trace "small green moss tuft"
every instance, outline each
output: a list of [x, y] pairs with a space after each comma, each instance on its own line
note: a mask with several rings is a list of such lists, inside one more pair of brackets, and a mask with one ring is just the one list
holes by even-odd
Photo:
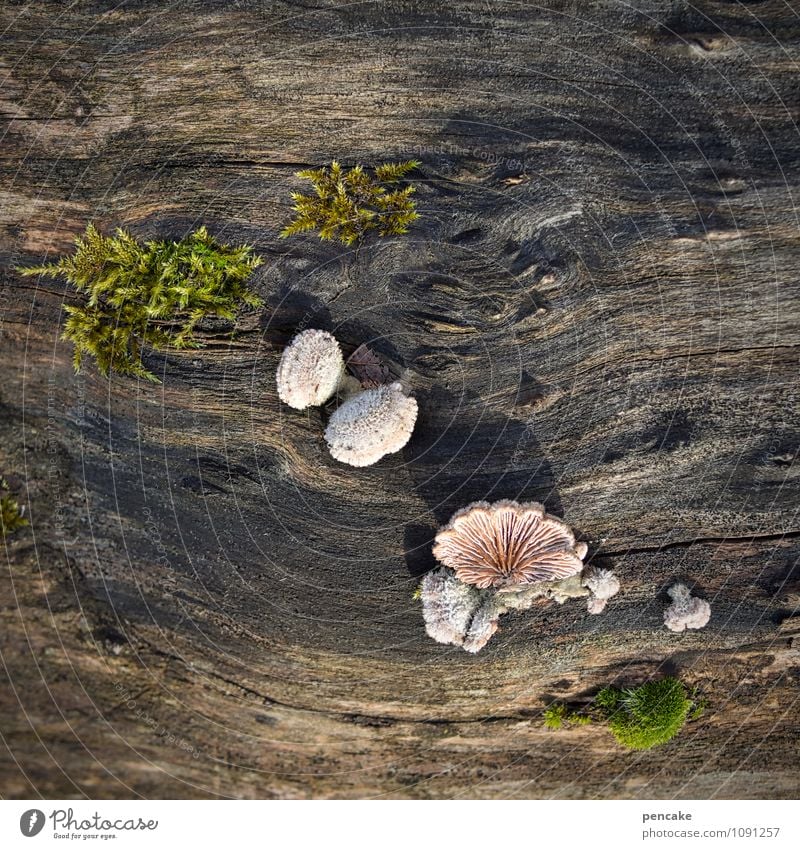
[[297, 176], [311, 182], [315, 194], [291, 193], [294, 204], [295, 218], [280, 234], [282, 238], [309, 231], [317, 231], [321, 240], [337, 240], [349, 246], [360, 240], [369, 232], [375, 230], [382, 236], [406, 233], [410, 224], [419, 217], [415, 203], [411, 197], [415, 190], [412, 186], [400, 187], [399, 183], [409, 172], [420, 165], [417, 160], [398, 163], [388, 163], [378, 166], [370, 174], [360, 164], [346, 171], [336, 160], [329, 166], [318, 169], [297, 172]]
[[23, 275], [62, 276], [78, 290], [88, 296], [84, 305], [64, 307], [68, 315], [62, 338], [74, 343], [74, 369], [80, 370], [85, 355], [94, 358], [102, 375], [111, 371], [156, 382], [157, 378], [144, 365], [141, 358], [143, 349], [168, 350], [200, 347], [194, 336], [196, 325], [208, 315], [234, 321], [240, 306], [260, 306], [261, 300], [247, 288], [246, 282], [252, 272], [262, 261], [249, 246], [233, 247], [219, 243], [202, 227], [178, 242], [152, 241], [142, 245], [121, 228], [111, 237], [102, 236], [91, 223], [83, 236], [76, 239], [75, 253], [51, 265], [17, 269]]
[[562, 728], [567, 718], [568, 710], [566, 705], [562, 703], [553, 703], [546, 708], [543, 715], [544, 724], [547, 729], [558, 730]]
[[0, 538], [6, 539], [6, 537], [29, 524], [28, 520], [23, 516], [23, 510], [16, 499], [10, 494], [8, 486], [4, 479], [0, 479]]
[[684, 684], [675, 678], [668, 677], [656, 682], [648, 682], [637, 687], [620, 689], [612, 687], [606, 687], [598, 693], [595, 699], [595, 705], [607, 720], [610, 729], [620, 744], [630, 749], [643, 750], [668, 742], [680, 731], [687, 719], [693, 703]]
[[708, 706], [708, 700], [704, 697], [700, 696], [696, 689], [692, 691], [691, 699], [692, 697], [693, 706], [688, 716], [689, 721], [695, 721], [703, 716]]
[[565, 723], [576, 726], [584, 726], [590, 724], [592, 720], [590, 716], [571, 710], [568, 706], [563, 703], [553, 703], [545, 709], [543, 716], [545, 727], [554, 730], [561, 729]]

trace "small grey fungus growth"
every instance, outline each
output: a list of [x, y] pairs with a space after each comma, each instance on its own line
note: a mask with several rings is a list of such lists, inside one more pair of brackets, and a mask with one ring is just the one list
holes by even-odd
[[587, 604], [589, 614], [599, 614], [604, 610], [608, 600], [619, 592], [620, 584], [613, 571], [589, 566], [582, 575], [582, 585], [590, 591], [590, 597]]
[[580, 584], [580, 575], [575, 575], [559, 580], [504, 587], [498, 590], [491, 588], [481, 590], [460, 580], [450, 569], [441, 567], [428, 573], [422, 581], [421, 596], [426, 632], [437, 642], [460, 646], [467, 652], [476, 653], [481, 650], [498, 630], [500, 617], [509, 612], [529, 610], [538, 599], [548, 599], [560, 604], [571, 598], [586, 597], [590, 592]]
[[709, 601], [692, 596], [689, 588], [682, 583], [677, 583], [666, 591], [672, 600], [672, 604], [664, 611], [664, 622], [666, 627], [673, 632], [681, 632], [687, 629], [701, 629], [708, 623], [711, 613]]
[[448, 570], [439, 568], [427, 573], [423, 579], [421, 586], [421, 595], [425, 625], [427, 634], [439, 643], [457, 645], [463, 645], [465, 637], [474, 616], [482, 602], [482, 593], [474, 588], [461, 582]]

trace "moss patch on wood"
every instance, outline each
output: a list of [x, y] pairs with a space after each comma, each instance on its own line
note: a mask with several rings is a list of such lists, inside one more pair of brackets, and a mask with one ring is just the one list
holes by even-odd
[[83, 305], [63, 307], [68, 314], [62, 337], [74, 344], [73, 364], [78, 372], [86, 355], [93, 358], [104, 376], [111, 371], [156, 382], [157, 378], [142, 362], [143, 349], [150, 348], [159, 351], [200, 347], [194, 333], [198, 323], [210, 316], [234, 321], [241, 306], [257, 307], [262, 300], [246, 287], [251, 273], [262, 261], [249, 246], [232, 247], [219, 242], [202, 227], [179, 241], [150, 241], [142, 245], [124, 230], [118, 229], [113, 237], [104, 236], [90, 223], [84, 235], [76, 239], [74, 253], [52, 264], [18, 269], [24, 276], [41, 275], [64, 278], [88, 298]]

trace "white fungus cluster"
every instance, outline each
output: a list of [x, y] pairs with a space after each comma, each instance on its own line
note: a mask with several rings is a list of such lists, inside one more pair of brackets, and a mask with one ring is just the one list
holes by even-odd
[[544, 581], [511, 587], [479, 589], [459, 579], [451, 569], [442, 567], [427, 573], [421, 584], [421, 596], [426, 633], [437, 642], [458, 646], [471, 653], [479, 652], [498, 630], [500, 617], [507, 612], [529, 610], [537, 599], [545, 598], [563, 604], [567, 599], [586, 596], [590, 593], [581, 584], [580, 575], [572, 575], [561, 580]]
[[[313, 329], [300, 332], [285, 350], [278, 366], [276, 377], [278, 395], [283, 402], [298, 410], [324, 404], [337, 394], [342, 402], [330, 419], [324, 435], [332, 456], [341, 462], [360, 467], [374, 464], [384, 456], [401, 450], [410, 439], [417, 416], [417, 402], [406, 395], [400, 382], [363, 390], [355, 378], [347, 375], [341, 349], [335, 337], [325, 331]], [[375, 364], [371, 362], [370, 376], [375, 372]]]
[[300, 410], [324, 404], [336, 393], [345, 375], [345, 364], [338, 342], [331, 334], [321, 330], [311, 329], [299, 333], [284, 351], [279, 364], [276, 377], [278, 395], [281, 400], [292, 408]]
[[498, 620], [503, 611], [490, 599], [478, 608], [470, 623], [469, 629], [465, 635], [462, 647], [465, 651], [474, 654], [478, 652], [484, 647], [499, 628]]
[[689, 588], [682, 583], [677, 583], [666, 591], [673, 601], [664, 613], [664, 625], [673, 632], [681, 632], [687, 629], [701, 629], [708, 623], [711, 613], [709, 601], [692, 596]]
[[417, 416], [417, 402], [405, 394], [400, 383], [393, 384], [363, 391], [344, 402], [331, 416], [325, 435], [332, 456], [341, 462], [360, 467], [374, 464], [384, 456], [401, 450], [409, 441]]
[[620, 584], [614, 573], [610, 570], [589, 566], [583, 571], [581, 584], [589, 590], [590, 596], [587, 605], [588, 613], [593, 614], [599, 614], [604, 610], [608, 600], [619, 592]]
[[421, 586], [421, 596], [423, 607], [423, 616], [428, 635], [439, 643], [463, 646], [469, 634], [471, 623], [486, 594], [457, 579], [453, 573], [445, 569], [435, 569], [424, 576]]

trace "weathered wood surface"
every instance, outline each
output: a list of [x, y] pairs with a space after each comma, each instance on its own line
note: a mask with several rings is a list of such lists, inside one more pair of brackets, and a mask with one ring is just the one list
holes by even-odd
[[[800, 20], [794, 4], [779, 2], [393, 2], [356, 4], [243, 2], [22, 4], [2, 3], [0, 245], [3, 270], [1, 471], [25, 494], [33, 526], [8, 544], [3, 572], [0, 790], [4, 796], [193, 797], [792, 797], [798, 793], [797, 724], [798, 374], [800, 140], [797, 129]], [[71, 371], [69, 347], [58, 339], [65, 286], [17, 277], [9, 267], [62, 253], [88, 220], [148, 236], [177, 236], [201, 222], [230, 241], [252, 241], [267, 261], [255, 280], [269, 307], [242, 320], [235, 340], [209, 327], [203, 352], [150, 359], [164, 379], [159, 387]], [[476, 657], [429, 641], [412, 590], [430, 564], [430, 540], [436, 525], [469, 500], [537, 498], [573, 523], [596, 557], [616, 568], [624, 587], [603, 616], [588, 617], [581, 602], [505, 617], [501, 633]], [[323, 448], [321, 414], [296, 414], [276, 401], [273, 375], [282, 346], [300, 325], [332, 329], [350, 350], [368, 340], [412, 386], [422, 409], [417, 431], [405, 452], [361, 471], [336, 464]], [[420, 224], [408, 238], [368, 242], [358, 253], [308, 239], [278, 241], [299, 165], [370, 162], [413, 156], [421, 159]], [[585, 698], [603, 683], [637, 681], [669, 671], [702, 688], [711, 703], [708, 715], [670, 745], [645, 754], [624, 753], [601, 728], [545, 733], [539, 713], [551, 697]], [[695, 582], [714, 608], [707, 630], [676, 636], [661, 627], [665, 588], [676, 575]]]

